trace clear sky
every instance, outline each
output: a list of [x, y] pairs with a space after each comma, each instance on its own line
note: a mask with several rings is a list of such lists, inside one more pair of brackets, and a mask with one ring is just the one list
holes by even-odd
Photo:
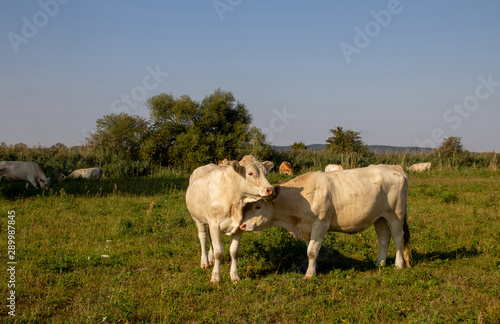
[[186, 94], [199, 101], [218, 88], [232, 92], [237, 100], [245, 104], [252, 116], [254, 124], [262, 129], [274, 145], [287, 145], [301, 141], [306, 144], [323, 143], [331, 134], [329, 130], [338, 126], [360, 132], [364, 142], [370, 145], [416, 146], [438, 147], [444, 137], [460, 136], [465, 148], [471, 151], [500, 151], [500, 1], [441, 0], [335, 1], [273, 1], [237, 0], [161, 1], [50, 0], [30, 1], [0, 1], [0, 142], [50, 146], [60, 141], [70, 146], [81, 144], [99, 117], [116, 112], [148, 116], [144, 104], [147, 98], [164, 92], [179, 96]]

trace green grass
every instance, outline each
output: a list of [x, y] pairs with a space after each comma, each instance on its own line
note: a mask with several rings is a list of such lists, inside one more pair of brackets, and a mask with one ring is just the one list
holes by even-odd
[[[394, 246], [389, 249], [389, 266], [382, 268], [376, 266], [378, 247], [375, 231], [371, 229], [356, 235], [329, 233], [325, 239], [318, 261], [318, 276], [308, 281], [303, 280], [306, 263], [306, 245], [283, 230], [274, 228], [258, 233], [244, 234], [241, 241], [239, 263], [241, 282], [233, 284], [229, 277], [228, 237], [224, 236], [225, 250], [221, 284], [210, 284], [211, 271], [199, 268], [200, 249], [195, 226], [188, 213], [184, 201], [188, 175], [166, 170], [159, 174], [141, 178], [93, 181], [76, 180], [52, 184], [49, 193], [24, 188], [24, 184], [0, 184], [0, 244], [2, 253], [0, 279], [1, 297], [4, 302], [8, 296], [7, 247], [7, 211], [16, 210], [16, 318], [9, 317], [5, 306], [1, 307], [0, 322], [33, 323], [362, 323], [500, 323], [500, 177], [498, 173], [470, 169], [466, 171], [434, 171], [423, 174], [410, 174], [409, 201], [408, 209], [413, 261], [413, 269], [394, 270]], [[272, 183], [285, 182], [290, 178], [273, 173], [269, 177]]]

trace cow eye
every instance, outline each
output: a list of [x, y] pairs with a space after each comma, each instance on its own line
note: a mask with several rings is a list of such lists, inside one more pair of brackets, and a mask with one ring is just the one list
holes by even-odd
[[256, 206], [255, 207], [256, 211], [257, 210], [261, 209], [261, 207], [262, 206], [258, 205]]
[[253, 176], [255, 174], [252, 172], [248, 172], [248, 174], [249, 176]]

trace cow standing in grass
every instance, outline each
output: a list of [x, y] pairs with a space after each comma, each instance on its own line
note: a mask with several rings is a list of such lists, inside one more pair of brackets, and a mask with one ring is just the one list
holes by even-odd
[[308, 242], [307, 254], [309, 259], [309, 265], [305, 276], [305, 280], [316, 274], [316, 260], [324, 235], [329, 231], [348, 233], [357, 233], [374, 225], [379, 241], [378, 264], [385, 265], [391, 233], [396, 247], [396, 268], [403, 268], [405, 260], [410, 267], [408, 245], [410, 236], [407, 221], [407, 200], [408, 178], [400, 166], [379, 165], [339, 172], [311, 172], [300, 176], [280, 186], [274, 186], [273, 200], [260, 200], [245, 206], [243, 224], [239, 227], [245, 231], [261, 230], [273, 226], [285, 228], [298, 238]]
[[45, 174], [39, 166], [39, 165], [33, 162], [17, 161], [0, 161], [0, 181], [3, 179], [13, 182], [18, 182], [22, 181], [26, 182], [26, 187], [27, 189], [30, 183], [35, 189], [38, 189], [38, 184], [43, 190], [48, 190], [50, 183], [50, 178], [47, 178]]
[[82, 178], [87, 180], [94, 179], [94, 178], [98, 180], [102, 177], [104, 171], [100, 168], [87, 168], [85, 169], [78, 169], [73, 171], [67, 178], [73, 179]]
[[[273, 167], [273, 163], [269, 161], [261, 163], [254, 157], [250, 155], [245, 157], [240, 161], [231, 161], [229, 165], [219, 166], [214, 164], [210, 164], [197, 168], [191, 175], [186, 193], [186, 205], [197, 227], [201, 246], [201, 268], [207, 268], [213, 257], [215, 261], [211, 282], [220, 282], [220, 263], [223, 253], [223, 247], [221, 239], [221, 232], [231, 236], [230, 252], [231, 258], [231, 279], [235, 281], [239, 280], [237, 265], [237, 253], [241, 232], [239, 227], [243, 218], [242, 211], [244, 204], [254, 202], [263, 197], [270, 197], [273, 193], [273, 188], [265, 177], [269, 170]], [[206, 244], [206, 225], [208, 225], [213, 251], [207, 257]]]
[[411, 165], [408, 169], [409, 171], [422, 172], [431, 170], [431, 166], [432, 166], [431, 162], [422, 162], [424, 163], [419, 163]]

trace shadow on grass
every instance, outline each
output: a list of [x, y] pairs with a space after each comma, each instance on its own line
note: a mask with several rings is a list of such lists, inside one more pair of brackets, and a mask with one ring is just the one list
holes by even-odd
[[[308, 266], [307, 247], [305, 242], [294, 239], [289, 233], [282, 229], [274, 227], [264, 231], [260, 235], [248, 238], [241, 246], [241, 258], [245, 260], [246, 266], [246, 277], [253, 278], [264, 277], [270, 274], [276, 273], [280, 274], [285, 273], [296, 273], [305, 274]], [[332, 247], [323, 245], [320, 250], [317, 260], [317, 273], [325, 274], [338, 269], [342, 271], [351, 270], [362, 272], [372, 270], [377, 268], [376, 263], [368, 258], [365, 260], [357, 260], [344, 255]]]
[[[317, 273], [326, 274], [337, 269], [343, 271], [352, 270], [362, 272], [373, 270], [377, 268], [377, 263], [370, 259], [360, 260], [351, 258], [330, 247], [322, 246], [319, 255], [317, 259]], [[308, 264], [308, 258], [306, 257], [302, 269], [305, 274]]]
[[33, 188], [30, 184], [29, 188], [25, 188], [25, 182], [11, 183], [4, 181], [0, 182], [0, 197], [10, 200], [24, 199], [43, 195], [47, 196], [60, 194], [62, 189], [67, 194], [78, 196], [91, 195], [101, 195], [116, 194], [120, 193], [136, 195], [153, 195], [171, 192], [173, 190], [184, 190], [188, 187], [189, 175], [180, 174], [170, 177], [139, 177], [116, 179], [87, 180], [83, 179], [66, 179], [62, 181], [52, 181], [48, 191]]
[[419, 253], [412, 249], [412, 264], [416, 264], [420, 263], [438, 261], [449, 261], [465, 259], [478, 256], [481, 253], [474, 247], [469, 248], [465, 247], [461, 247], [455, 250], [447, 251], [437, 251], [425, 253]]
[[[305, 274], [308, 266], [307, 248], [304, 242], [297, 241], [287, 244], [286, 248], [275, 246], [268, 246], [265, 253], [261, 250], [253, 255], [254, 259], [258, 254], [258, 260], [248, 260], [246, 276], [250, 278], [260, 278], [275, 273], [281, 274], [286, 273], [296, 273]], [[379, 267], [374, 259], [366, 257], [365, 260], [354, 259], [341, 253], [335, 249], [328, 246], [322, 246], [317, 261], [317, 265], [316, 269], [318, 274], [327, 274], [338, 269], [342, 272], [352, 271], [361, 272], [373, 271]], [[451, 261], [470, 258], [481, 254], [474, 248], [461, 247], [451, 251], [439, 251], [422, 254], [412, 251], [412, 266], [421, 263], [441, 261]], [[395, 263], [395, 258], [390, 256], [387, 260], [387, 266], [393, 266]]]

